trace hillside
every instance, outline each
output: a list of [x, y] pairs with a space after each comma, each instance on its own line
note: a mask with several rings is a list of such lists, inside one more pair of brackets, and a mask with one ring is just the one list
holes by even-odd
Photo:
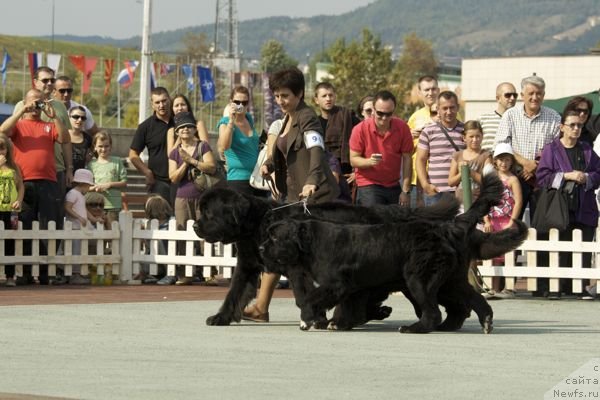
[[[262, 44], [271, 37], [281, 41], [291, 55], [300, 60], [304, 60], [307, 53], [314, 54], [327, 47], [340, 37], [350, 40], [358, 37], [363, 28], [368, 28], [373, 32], [380, 35], [385, 43], [392, 45], [395, 53], [399, 52], [404, 35], [413, 32], [432, 41], [439, 57], [473, 57], [523, 55], [541, 55], [586, 53], [600, 41], [600, 23], [590, 26], [589, 21], [597, 21], [600, 16], [600, 0], [579, 0], [566, 2], [562, 0], [534, 0], [525, 2], [521, 0], [456, 0], [449, 6], [439, 0], [421, 0], [416, 8], [414, 2], [409, 0], [378, 0], [369, 5], [342, 15], [305, 18], [273, 17], [239, 22], [239, 48], [244, 51], [245, 57], [258, 58]], [[205, 32], [210, 39], [213, 33], [213, 24], [153, 34], [152, 43], [155, 51], [169, 52], [180, 49], [180, 39], [186, 31]], [[139, 47], [140, 37], [117, 41], [107, 38], [82, 38], [70, 37], [67, 39], [129, 47]]]

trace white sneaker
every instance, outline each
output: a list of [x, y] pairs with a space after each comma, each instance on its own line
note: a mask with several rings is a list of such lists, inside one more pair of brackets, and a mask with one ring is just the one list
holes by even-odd
[[502, 291], [496, 294], [497, 297], [503, 299], [511, 299], [516, 297], [514, 290], [504, 289]]
[[5, 284], [6, 287], [14, 287], [16, 286], [16, 282], [14, 278], [7, 278]]

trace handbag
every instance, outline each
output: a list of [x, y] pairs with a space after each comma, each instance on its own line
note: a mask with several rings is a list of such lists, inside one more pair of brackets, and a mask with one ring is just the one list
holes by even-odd
[[261, 168], [266, 160], [267, 158], [267, 146], [263, 146], [258, 155], [257, 161], [254, 167], [251, 175], [249, 179], [250, 186], [258, 190], [271, 191], [271, 189], [267, 178], [264, 178], [261, 173]]
[[561, 231], [565, 230], [569, 224], [569, 210], [567, 194], [562, 188], [557, 189], [553, 188], [545, 188], [541, 189], [537, 202], [536, 209], [531, 224], [538, 232], [547, 233], [551, 228], [555, 228]]
[[[193, 183], [197, 190], [201, 192], [216, 186], [222, 182], [226, 181], [226, 175], [224, 166], [224, 162], [216, 158], [216, 167], [214, 172], [210, 174], [206, 172], [202, 171], [198, 168], [190, 165], [190, 179]], [[199, 142], [198, 147], [198, 160], [202, 162], [202, 156]]]

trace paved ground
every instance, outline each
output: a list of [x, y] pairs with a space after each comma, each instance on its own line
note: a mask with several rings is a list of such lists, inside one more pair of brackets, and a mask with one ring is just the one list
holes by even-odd
[[71, 399], [472, 399], [539, 399], [559, 381], [599, 354], [600, 301], [515, 299], [492, 302], [496, 317], [494, 334], [482, 335], [475, 318], [470, 318], [460, 332], [419, 335], [398, 334], [397, 327], [415, 320], [407, 302], [400, 296], [392, 296], [388, 303], [395, 309], [390, 319], [351, 332], [301, 331], [297, 328], [298, 312], [287, 290], [279, 290], [271, 308], [271, 324], [242, 323], [226, 327], [207, 327], [203, 320], [218, 309], [226, 288], [190, 287], [114, 287], [103, 288], [52, 288], [0, 289], [0, 320], [0, 399], [66, 398]]

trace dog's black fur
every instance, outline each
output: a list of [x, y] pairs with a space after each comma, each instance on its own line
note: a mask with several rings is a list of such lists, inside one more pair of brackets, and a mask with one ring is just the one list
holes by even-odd
[[[408, 290], [421, 313], [418, 322], [401, 328], [401, 332], [425, 333], [435, 329], [446, 330], [458, 330], [468, 315], [469, 305], [475, 306], [485, 333], [489, 333], [492, 328], [492, 310], [482, 297], [468, 284], [467, 275], [469, 265], [473, 252], [470, 248], [473, 234], [479, 236], [476, 230], [478, 207], [492, 198], [497, 188], [497, 178], [486, 178], [479, 203], [474, 208], [453, 221], [410, 220], [403, 223], [390, 223], [374, 225], [336, 224], [324, 221], [288, 219], [269, 225], [267, 233], [267, 239], [260, 248], [267, 270], [284, 274], [295, 280], [308, 273], [320, 286], [305, 294], [304, 305], [301, 309], [302, 327], [307, 329], [328, 309], [356, 293]], [[486, 251], [500, 255], [515, 248], [526, 238], [527, 226], [518, 220], [515, 228], [501, 233], [487, 235]], [[442, 325], [437, 301], [447, 309], [448, 316]], [[349, 329], [339, 325], [335, 328]]]
[[[228, 325], [233, 321], [240, 322], [243, 308], [251, 301], [256, 292], [259, 274], [265, 269], [257, 247], [264, 240], [263, 235], [271, 222], [282, 218], [305, 215], [303, 205], [294, 205], [273, 210], [280, 205], [275, 202], [245, 195], [228, 189], [218, 188], [209, 190], [202, 195], [200, 202], [200, 217], [194, 225], [195, 233], [209, 242], [235, 243], [237, 250], [237, 263], [226, 298], [218, 313], [209, 317], [206, 321], [208, 325]], [[453, 219], [458, 211], [458, 204], [454, 199], [432, 207], [413, 209], [397, 206], [377, 206], [368, 208], [338, 203], [326, 203], [309, 206], [311, 218], [318, 218], [334, 222], [381, 223], [387, 220], [405, 222], [412, 219], [437, 221]], [[352, 299], [345, 302], [334, 314], [334, 319], [344, 325], [357, 326], [371, 319], [382, 319], [388, 316], [391, 311], [390, 307], [381, 307], [380, 303], [388, 297], [387, 290], [375, 290], [355, 294]], [[303, 293], [313, 287], [311, 277], [303, 277], [304, 285], [295, 284], [293, 288], [297, 304], [302, 307]]]

